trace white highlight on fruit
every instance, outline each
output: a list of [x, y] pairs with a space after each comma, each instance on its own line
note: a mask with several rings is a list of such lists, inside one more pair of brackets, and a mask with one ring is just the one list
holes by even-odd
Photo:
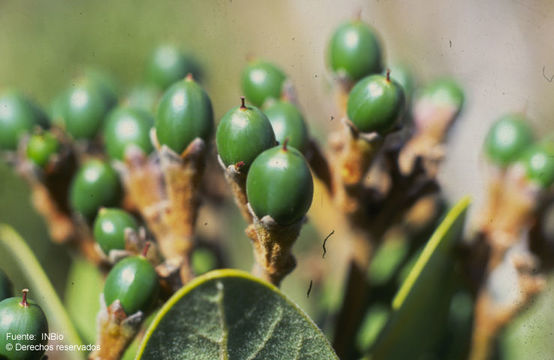
[[97, 172], [95, 168], [88, 168], [90, 169], [86, 169], [84, 173], [84, 178], [89, 182], [96, 182], [99, 177], [99, 175], [98, 170]]
[[500, 143], [505, 144], [509, 144], [513, 143], [517, 135], [515, 130], [514, 127], [510, 126], [502, 126], [497, 133], [497, 141]]
[[174, 110], [179, 110], [185, 107], [185, 94], [181, 92], [180, 92], [176, 94], [171, 98], [172, 106], [176, 109]]
[[112, 222], [104, 221], [101, 226], [103, 231], [107, 233], [109, 233], [114, 232], [115, 228], [114, 224]]
[[358, 45], [359, 39], [358, 33], [354, 30], [349, 30], [351, 31], [348, 31], [345, 38], [346, 44], [349, 47], [354, 47]]
[[70, 100], [73, 105], [77, 107], [82, 107], [86, 105], [89, 100], [89, 97], [87, 93], [84, 89], [79, 89], [72, 93], [71, 98]]
[[127, 268], [123, 270], [121, 274], [122, 280], [127, 283], [132, 283], [135, 277], [135, 271], [134, 273], [133, 269]]
[[251, 72], [251, 78], [253, 82], [257, 83], [261, 83], [265, 81], [267, 75], [265, 71], [258, 69], [256, 69]]
[[378, 97], [382, 95], [383, 93], [383, 88], [377, 83], [374, 82], [370, 83], [368, 88], [369, 94], [373, 97]]
[[136, 123], [131, 119], [129, 118], [125, 118], [124, 120], [119, 122], [117, 125], [116, 131], [117, 133], [125, 135], [127, 137], [131, 136], [137, 133], [138, 133], [138, 127]]

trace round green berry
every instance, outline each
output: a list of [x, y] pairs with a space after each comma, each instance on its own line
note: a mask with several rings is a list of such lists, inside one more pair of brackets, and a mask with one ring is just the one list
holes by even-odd
[[527, 119], [522, 114], [509, 114], [501, 117], [493, 124], [485, 138], [485, 150], [486, 154], [491, 161], [503, 167], [518, 159], [522, 152], [533, 142], [533, 133]]
[[109, 114], [103, 132], [106, 149], [109, 156], [114, 159], [124, 160], [126, 150], [128, 146], [133, 145], [141, 149], [145, 154], [149, 154], [153, 149], [150, 139], [150, 130], [153, 126], [154, 122], [153, 118], [147, 111], [128, 107], [118, 107]]
[[190, 55], [171, 45], [163, 45], [154, 50], [148, 62], [147, 69], [147, 77], [149, 81], [162, 89], [166, 89], [176, 82], [183, 79], [188, 73], [192, 74], [194, 78], [199, 79], [201, 75], [200, 67], [194, 58]]
[[65, 126], [66, 110], [66, 105], [68, 102], [67, 98], [70, 91], [63, 91], [55, 97], [50, 104], [49, 110], [49, 114], [52, 124], [62, 128]]
[[48, 164], [52, 156], [58, 152], [60, 145], [58, 139], [50, 132], [42, 132], [44, 133], [34, 134], [29, 138], [27, 145], [27, 156], [29, 160], [30, 160], [38, 166], [43, 167]]
[[5, 273], [0, 269], [0, 301], [13, 296], [12, 287], [11, 281], [9, 279]]
[[64, 122], [66, 131], [75, 139], [93, 139], [102, 126], [106, 115], [115, 103], [115, 100], [110, 92], [106, 91], [106, 88], [94, 81], [84, 78], [76, 86], [70, 89], [65, 98], [65, 107], [64, 111], [65, 115]]
[[[21, 360], [40, 359], [44, 353], [47, 340], [43, 340], [42, 334], [48, 333], [48, 325], [46, 317], [40, 306], [27, 298], [27, 290], [25, 289], [23, 293], [23, 297], [13, 297], [5, 299], [0, 302], [0, 359]], [[25, 339], [14, 339], [8, 336], [10, 333], [14, 336], [21, 335], [26, 335]]]
[[464, 101], [464, 93], [462, 88], [456, 80], [447, 77], [437, 79], [425, 87], [422, 92], [422, 96], [436, 104], [449, 106], [455, 108], [458, 112], [462, 108]]
[[141, 84], [143, 85], [138, 85], [132, 88], [127, 95], [126, 99], [126, 103], [129, 107], [141, 109], [150, 113], [155, 114], [156, 109], [161, 96], [162, 95], [160, 89], [156, 86], [145, 84]]
[[270, 122], [265, 114], [257, 108], [252, 106], [246, 106], [242, 97], [242, 105], [234, 108], [227, 112], [219, 123], [216, 134], [216, 140], [217, 150], [221, 159], [226, 166], [234, 165], [241, 163], [244, 169], [248, 169], [250, 165], [259, 154], [265, 150], [275, 145], [275, 135]]
[[283, 143], [285, 139], [289, 139], [288, 145], [292, 146], [302, 152], [304, 151], [309, 140], [307, 127], [304, 119], [299, 109], [291, 103], [287, 101], [276, 101], [268, 106], [264, 111], [272, 126], [277, 141]]
[[309, 209], [313, 198], [313, 179], [308, 164], [300, 152], [292, 147], [287, 147], [286, 143], [265, 151], [258, 156], [252, 164], [248, 173], [246, 185], [247, 198], [255, 214], [260, 218], [269, 215], [279, 224], [288, 225], [296, 222], [303, 218]]
[[98, 68], [90, 67], [86, 67], [83, 72], [83, 77], [85, 78], [96, 86], [98, 86], [106, 96], [109, 102], [109, 106], [111, 107], [116, 105], [119, 91], [117, 82], [112, 75], [104, 70]]
[[260, 107], [269, 99], [279, 99], [281, 96], [286, 78], [284, 72], [275, 65], [271, 63], [259, 60], [255, 60], [248, 63], [242, 73], [242, 90], [245, 95], [247, 100], [255, 106]]
[[554, 182], [554, 142], [550, 141], [546, 141], [533, 145], [525, 151], [522, 158], [523, 166], [525, 167], [527, 178], [534, 183], [538, 184], [540, 187], [545, 188], [550, 187]]
[[110, 165], [100, 160], [94, 159], [84, 163], [77, 173], [72, 181], [70, 188], [70, 204], [73, 210], [80, 214], [91, 221], [101, 207], [116, 205], [119, 201], [121, 196], [121, 187], [117, 173]]
[[139, 311], [146, 312], [151, 308], [157, 298], [159, 290], [159, 282], [157, 274], [153, 266], [147, 259], [142, 256], [132, 256], [119, 261], [112, 269], [107, 276], [104, 288], [104, 297], [107, 306], [110, 306], [115, 300], [119, 300], [126, 314], [130, 315]]
[[182, 153], [195, 138], [200, 138], [206, 141], [212, 136], [214, 125], [213, 112], [212, 105], [207, 93], [204, 90], [191, 76], [187, 76], [187, 78], [176, 83], [167, 90], [160, 101], [155, 122], [157, 138], [160, 143], [166, 145], [178, 154]]
[[214, 253], [207, 248], [197, 247], [192, 254], [191, 261], [191, 265], [193, 270], [196, 275], [200, 275], [205, 273], [216, 268], [217, 266], [217, 259]]
[[99, 211], [94, 223], [93, 230], [95, 239], [104, 253], [108, 255], [111, 250], [125, 250], [125, 229], [129, 228], [136, 231], [138, 230], [138, 225], [135, 219], [130, 214], [123, 210], [116, 208], [101, 208]]
[[371, 75], [359, 81], [350, 92], [347, 104], [347, 113], [349, 118], [360, 131], [365, 133], [376, 132], [383, 134], [393, 129], [397, 123], [403, 112], [405, 100], [402, 88], [398, 83], [387, 76], [377, 75]]
[[21, 136], [26, 133], [30, 133], [34, 126], [48, 127], [49, 121], [46, 115], [37, 105], [21, 94], [17, 92], [10, 91], [3, 94], [0, 98], [0, 150], [16, 150]]
[[329, 46], [329, 63], [333, 72], [346, 75], [352, 81], [356, 81], [366, 76], [381, 72], [382, 66], [382, 53], [379, 39], [374, 30], [368, 25], [361, 21], [357, 20], [347, 22], [339, 26], [332, 36]]

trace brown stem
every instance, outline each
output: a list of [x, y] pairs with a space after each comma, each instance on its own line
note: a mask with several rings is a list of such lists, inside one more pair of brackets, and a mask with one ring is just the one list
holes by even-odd
[[22, 299], [20, 303], [20, 305], [24, 307], [28, 307], [29, 305], [27, 299], [27, 295], [29, 291], [27, 288], [22, 290]]

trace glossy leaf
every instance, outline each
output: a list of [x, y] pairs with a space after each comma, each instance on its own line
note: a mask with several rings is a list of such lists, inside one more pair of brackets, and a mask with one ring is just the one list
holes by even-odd
[[337, 359], [326, 338], [307, 315], [273, 286], [239, 270], [216, 270], [196, 279], [176, 293], [164, 306], [148, 330], [136, 359], [187, 359], [205, 360], [306, 359]]
[[470, 202], [469, 198], [465, 198], [451, 209], [426, 245], [392, 302], [392, 312], [388, 323], [371, 351], [370, 359], [375, 360], [386, 359], [390, 360], [399, 359], [416, 358], [426, 350], [440, 334], [442, 325], [446, 322], [450, 301], [454, 288], [453, 276], [454, 262], [453, 255], [454, 245], [460, 238], [463, 228], [466, 212]]

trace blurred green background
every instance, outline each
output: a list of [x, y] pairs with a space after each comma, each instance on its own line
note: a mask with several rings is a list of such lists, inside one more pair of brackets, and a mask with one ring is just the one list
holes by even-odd
[[[284, 1], [209, 0], [180, 1], [123, 0], [119, 1], [64, 1], [44, 0], [14, 1], [0, 0], [0, 90], [12, 87], [20, 89], [46, 106], [57, 93], [69, 85], [77, 72], [87, 65], [97, 66], [114, 74], [122, 91], [143, 80], [146, 57], [158, 44], [173, 43], [192, 51], [205, 68], [204, 84], [213, 101], [217, 120], [236, 103], [240, 95], [239, 74], [248, 56], [259, 56], [276, 62], [290, 75], [296, 86], [300, 101], [313, 132], [321, 138], [337, 123], [329, 120], [336, 116], [324, 54], [329, 34], [338, 24], [361, 10], [361, 16], [381, 33], [388, 62], [404, 62], [412, 65], [421, 82], [448, 72], [459, 78], [467, 90], [468, 104], [452, 135], [447, 161], [441, 175], [446, 193], [453, 199], [468, 193], [475, 195], [474, 209], [480, 206], [486, 179], [479, 153], [485, 131], [493, 120], [504, 112], [526, 109], [539, 131], [553, 131], [554, 127], [551, 117], [554, 112], [554, 84], [550, 78], [554, 72], [554, 43], [549, 39], [554, 29], [554, 3], [546, 0], [512, 1], [452, 1], [434, 0], [406, 2], [401, 0], [343, 1], [320, 0]], [[44, 223], [30, 206], [28, 187], [4, 165], [0, 165], [0, 223], [11, 223], [32, 245], [58, 291], [63, 294], [69, 260], [64, 251], [50, 243]], [[552, 328], [554, 295], [551, 281], [549, 291], [508, 330], [505, 343], [509, 359], [525, 359], [528, 348], [534, 350], [532, 359], [550, 359], [554, 351]], [[310, 312], [314, 303], [304, 295], [308, 284], [298, 269], [283, 289]], [[238, 216], [225, 221], [239, 223], [229, 241], [236, 241], [235, 253], [246, 258], [243, 268], [248, 269], [251, 257], [249, 245], [242, 234], [242, 222]], [[0, 254], [0, 266], [15, 278], [16, 287], [23, 286], [9, 259]], [[302, 249], [304, 238], [320, 241], [323, 236], [308, 228], [297, 246]], [[329, 241], [328, 251], [341, 244]], [[345, 270], [337, 269], [338, 277]]]

